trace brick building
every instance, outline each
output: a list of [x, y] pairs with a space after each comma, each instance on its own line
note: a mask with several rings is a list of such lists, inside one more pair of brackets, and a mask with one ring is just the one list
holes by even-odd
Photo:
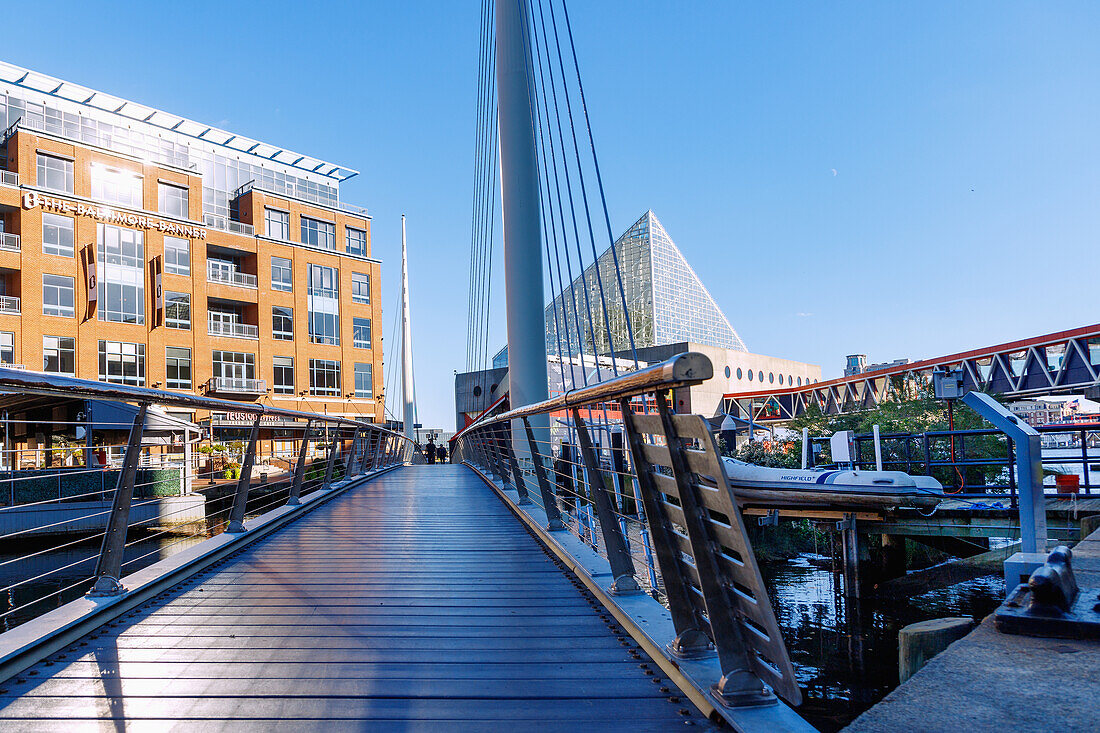
[[[0, 62], [0, 334], [0, 363], [80, 377], [383, 421], [381, 331], [375, 326], [380, 312], [380, 261], [371, 257], [371, 221], [365, 209], [342, 203], [338, 186], [356, 171]], [[234, 433], [241, 425], [239, 415], [180, 415]]]

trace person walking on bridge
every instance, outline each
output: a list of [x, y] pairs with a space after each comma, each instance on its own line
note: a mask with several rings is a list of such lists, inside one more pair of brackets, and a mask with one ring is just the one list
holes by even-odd
[[436, 450], [438, 462], [442, 464], [446, 463], [447, 453], [447, 449], [442, 443], [437, 446]]
[[434, 436], [429, 436], [427, 445], [425, 449], [426, 460], [428, 464], [434, 464], [436, 456], [436, 447], [434, 443]]

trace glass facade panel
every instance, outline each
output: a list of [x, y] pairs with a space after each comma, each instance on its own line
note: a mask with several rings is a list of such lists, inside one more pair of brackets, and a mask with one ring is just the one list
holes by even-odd
[[371, 319], [356, 317], [353, 320], [353, 347], [367, 349], [371, 348]]
[[187, 188], [164, 183], [158, 181], [158, 198], [159, 212], [165, 215], [182, 219], [189, 219], [189, 192]]
[[335, 360], [317, 359], [309, 359], [310, 394], [318, 396], [340, 396], [341, 385], [340, 362]]
[[190, 273], [190, 243], [187, 239], [165, 236], [164, 240], [165, 256], [165, 271], [170, 273], [188, 276]]
[[272, 308], [272, 316], [273, 338], [277, 340], [293, 340], [293, 308], [274, 306]]
[[212, 351], [213, 376], [229, 379], [241, 380], [246, 379], [250, 380], [255, 379], [255, 354], [245, 353], [222, 351]]
[[373, 398], [372, 370], [372, 364], [368, 363], [355, 363], [354, 368], [355, 390], [355, 396], [361, 398]]
[[309, 279], [307, 299], [308, 303], [308, 316], [310, 340], [314, 343], [339, 345], [339, 302], [338, 279], [339, 271], [335, 268], [320, 265], [310, 264], [308, 269]]
[[366, 231], [350, 227], [346, 227], [346, 250], [348, 254], [366, 256]]
[[94, 163], [90, 166], [91, 178], [91, 198], [97, 202], [110, 203], [137, 209], [143, 209], [143, 198], [142, 193], [143, 179], [141, 175], [125, 170]]
[[166, 386], [170, 389], [192, 389], [191, 351], [189, 348], [175, 347], [166, 347]]
[[74, 192], [74, 162], [42, 153], [37, 153], [37, 182], [40, 187], [60, 192], [65, 192], [70, 194]]
[[191, 330], [191, 302], [189, 293], [165, 291], [165, 324], [167, 328], [186, 330]]
[[14, 332], [0, 332], [0, 364], [11, 365], [15, 363], [14, 348], [15, 336]]
[[99, 381], [137, 386], [145, 386], [145, 344], [100, 340], [99, 345]]
[[73, 277], [45, 274], [43, 278], [43, 315], [67, 317], [75, 317], [75, 282]]
[[290, 292], [293, 288], [292, 261], [288, 259], [274, 256], [271, 258], [272, 268], [272, 290]]
[[42, 213], [42, 244], [44, 253], [70, 257], [74, 257], [74, 218], [48, 213]]
[[43, 372], [56, 373], [75, 376], [76, 372], [75, 365], [76, 358], [75, 353], [75, 338], [52, 336], [43, 336]]
[[335, 224], [302, 216], [301, 221], [301, 242], [307, 245], [334, 251], [336, 247], [335, 240]]
[[370, 278], [369, 274], [359, 273], [352, 272], [352, 302], [370, 304]]
[[273, 361], [274, 381], [274, 392], [277, 394], [284, 394], [293, 395], [295, 392], [294, 373], [294, 361], [292, 357], [284, 357], [276, 356]]
[[290, 217], [289, 212], [269, 208], [265, 208], [265, 232], [268, 237], [284, 241], [290, 241], [289, 230], [290, 232]]
[[144, 238], [142, 232], [99, 223], [97, 227], [98, 251], [97, 269], [98, 273], [98, 320], [128, 323], [143, 324], [145, 304], [144, 289]]
[[[546, 309], [547, 349], [549, 354], [567, 357], [579, 354], [622, 352], [629, 350], [631, 334], [637, 348], [684, 342], [691, 342], [747, 352], [746, 347], [654, 214], [648, 211], [613, 244], [614, 256], [610, 247], [569, 284], [562, 276], [563, 288]], [[623, 284], [623, 293], [618, 288], [619, 275]], [[627, 327], [626, 312], [629, 316], [631, 332]]]

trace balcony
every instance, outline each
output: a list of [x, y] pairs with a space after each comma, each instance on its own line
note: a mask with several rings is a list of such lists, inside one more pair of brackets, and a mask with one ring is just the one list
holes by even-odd
[[254, 226], [250, 224], [235, 221], [222, 216], [208, 213], [204, 215], [204, 222], [206, 226], [229, 232], [249, 236], [254, 236]]
[[258, 396], [267, 394], [267, 387], [266, 380], [249, 379], [225, 377], [211, 377], [207, 384], [207, 393], [214, 394]]
[[258, 340], [258, 326], [249, 324], [230, 322], [210, 318], [208, 321], [208, 334], [212, 336], [220, 336]]
[[0, 184], [16, 187], [19, 187], [19, 177], [16, 172], [4, 170], [5, 171], [0, 171]]
[[208, 282], [225, 284], [252, 289], [257, 289], [258, 276], [216, 266], [212, 263], [208, 263], [207, 278]]
[[0, 233], [0, 250], [15, 252], [19, 252], [21, 248], [20, 237], [19, 235], [8, 233]]
[[21, 305], [19, 297], [11, 296], [0, 296], [0, 314], [8, 314], [19, 315], [21, 312]]

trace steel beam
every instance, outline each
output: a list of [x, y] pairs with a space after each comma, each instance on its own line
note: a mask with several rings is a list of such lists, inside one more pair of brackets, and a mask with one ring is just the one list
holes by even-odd
[[133, 421], [123, 462], [123, 467], [118, 479], [112, 503], [112, 507], [95, 572], [96, 580], [88, 595], [94, 597], [103, 597], [119, 595], [125, 591], [120, 581], [123, 558], [138, 464], [148, 403], [141, 402]]
[[545, 466], [531, 427], [527, 418], [522, 419], [534, 468], [535, 475], [537, 479], [545, 513], [548, 521], [547, 526], [547, 531], [555, 531], [565, 529], [554, 493], [547, 476]]
[[246, 508], [259, 433], [261, 417], [257, 416], [252, 425], [249, 442], [234, 497], [234, 502], [229, 519], [229, 523], [225, 531], [229, 533], [236, 533], [245, 532], [244, 520], [246, 515]]
[[297, 462], [287, 503], [286, 505], [295, 506], [300, 504], [300, 496], [305, 470], [305, 464], [307, 457], [310, 435], [310, 431], [313, 421], [307, 421], [300, 448]]
[[614, 580], [608, 591], [614, 593], [640, 592], [640, 587], [634, 577], [635, 568], [621, 531], [587, 427], [580, 415], [579, 409], [574, 407], [572, 411], [573, 421], [577, 432], [588, 480], [590, 498], [595, 508], [600, 525], [609, 562]]

